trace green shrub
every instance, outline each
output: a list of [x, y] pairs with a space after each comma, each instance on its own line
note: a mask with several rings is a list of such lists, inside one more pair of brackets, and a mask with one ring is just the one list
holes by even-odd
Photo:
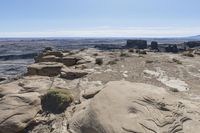
[[86, 48], [81, 48], [79, 51], [81, 52], [86, 50]]
[[50, 89], [45, 95], [41, 97], [41, 102], [43, 110], [48, 112], [55, 113], [60, 113], [64, 112], [67, 107], [73, 102], [73, 97], [69, 91], [68, 90], [60, 89]]
[[118, 63], [116, 62], [120, 60], [117, 59], [115, 59], [110, 61], [106, 64], [109, 65], [113, 65]]
[[180, 60], [173, 58], [172, 61], [178, 64], [182, 64], [182, 62]]
[[179, 90], [175, 88], [170, 88], [170, 91], [175, 92], [179, 92]]
[[128, 52], [134, 53], [134, 49], [129, 49]]
[[93, 56], [98, 56], [98, 53], [94, 53]]
[[102, 65], [103, 63], [103, 59], [101, 58], [96, 58], [95, 63], [99, 65]]
[[155, 61], [149, 60], [144, 61], [148, 64], [149, 63], [153, 63]]

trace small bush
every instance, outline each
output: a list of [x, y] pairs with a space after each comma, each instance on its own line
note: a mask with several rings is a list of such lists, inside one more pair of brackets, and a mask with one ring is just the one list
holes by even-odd
[[175, 92], [179, 92], [179, 90], [175, 88], [170, 88], [170, 91]]
[[98, 53], [94, 53], [93, 56], [98, 56]]
[[155, 61], [149, 60], [144, 61], [148, 64], [153, 63]]
[[43, 52], [52, 51], [53, 51], [53, 48], [51, 47], [45, 47], [43, 51]]
[[81, 52], [86, 50], [86, 48], [81, 48], [79, 51]]
[[134, 49], [129, 49], [128, 52], [134, 53]]
[[103, 63], [103, 59], [101, 58], [96, 58], [95, 63], [99, 65], [102, 65]]
[[115, 59], [110, 61], [106, 64], [109, 65], [113, 65], [118, 63], [116, 62], [120, 60], [117, 59]]
[[173, 58], [172, 61], [178, 64], [182, 64], [182, 62], [180, 60]]
[[69, 91], [68, 90], [60, 89], [52, 89], [48, 91], [45, 95], [41, 97], [41, 102], [43, 110], [48, 112], [55, 113], [60, 113], [64, 112], [67, 107], [73, 102], [73, 97]]

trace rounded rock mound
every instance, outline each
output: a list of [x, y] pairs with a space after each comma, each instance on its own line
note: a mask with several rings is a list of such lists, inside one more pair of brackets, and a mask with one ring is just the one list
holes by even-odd
[[163, 133], [165, 132], [170, 133], [187, 132], [198, 133], [200, 129], [200, 122], [199, 107], [198, 103], [196, 103], [178, 98], [174, 96], [169, 93], [163, 88], [158, 87], [141, 83], [133, 83], [125, 81], [115, 81], [113, 82], [109, 82], [90, 102], [85, 108], [80, 110], [76, 112], [70, 121], [69, 129], [74, 133]]

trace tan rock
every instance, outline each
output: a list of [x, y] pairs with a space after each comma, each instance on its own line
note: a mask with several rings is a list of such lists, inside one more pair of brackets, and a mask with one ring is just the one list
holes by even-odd
[[17, 81], [6, 84], [1, 85], [0, 88], [0, 115], [0, 133], [14, 133], [19, 132], [29, 125], [29, 124], [34, 118], [38, 112], [41, 108], [40, 103], [40, 96], [44, 94], [51, 86], [52, 82], [49, 77], [33, 76], [29, 77], [24, 77], [24, 78]]
[[56, 76], [60, 74], [61, 73], [61, 69], [63, 66], [63, 64], [62, 63], [50, 62], [42, 62], [34, 64], [33, 64], [29, 66], [28, 67], [28, 71], [27, 75], [33, 75], [48, 76]]
[[67, 66], [71, 66], [76, 65], [76, 64], [80, 59], [76, 57], [67, 56], [62, 58], [62, 63]]
[[52, 55], [58, 57], [62, 57], [63, 55], [64, 54], [60, 51], [49, 51], [45, 53], [42, 55], [47, 56]]
[[71, 80], [72, 79], [81, 78], [88, 74], [86, 71], [74, 69], [67, 68], [63, 68], [65, 69], [62, 69], [61, 76], [61, 78], [70, 79]]
[[86, 89], [83, 94], [83, 96], [82, 94], [83, 98], [88, 99], [92, 98], [102, 90], [99, 88], [94, 88], [96, 89], [92, 88], [89, 88], [91, 89]]
[[36, 63], [41, 62], [56, 62], [60, 61], [61, 57], [63, 57], [63, 53], [60, 51], [47, 51], [45, 52], [44, 52], [38, 55], [35, 59], [35, 61]]
[[30, 121], [31, 123], [31, 121], [40, 109], [40, 101], [39, 94], [35, 92], [30, 92], [32, 93], [14, 94], [12, 94], [4, 96], [1, 100], [0, 107], [0, 114], [1, 112], [0, 119], [0, 133], [14, 133], [19, 131], [25, 128]]
[[198, 133], [200, 129], [200, 121], [199, 103], [196, 103], [178, 98], [168, 93], [165, 89], [150, 85], [139, 83], [132, 83], [124, 81], [116, 81], [114, 82], [110, 82], [90, 101], [89, 105], [76, 112], [70, 121], [69, 129], [73, 133], [138, 133], [161, 133], [168, 132], [166, 133], [185, 132]]
[[49, 56], [44, 56], [40, 58], [39, 62], [61, 62], [61, 58], [59, 57], [57, 57], [53, 55], [47, 55]]

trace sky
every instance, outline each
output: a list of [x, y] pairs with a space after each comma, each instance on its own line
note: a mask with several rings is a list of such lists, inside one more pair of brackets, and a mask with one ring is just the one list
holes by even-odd
[[199, 35], [200, 33], [200, 0], [0, 0], [0, 37], [177, 37]]

